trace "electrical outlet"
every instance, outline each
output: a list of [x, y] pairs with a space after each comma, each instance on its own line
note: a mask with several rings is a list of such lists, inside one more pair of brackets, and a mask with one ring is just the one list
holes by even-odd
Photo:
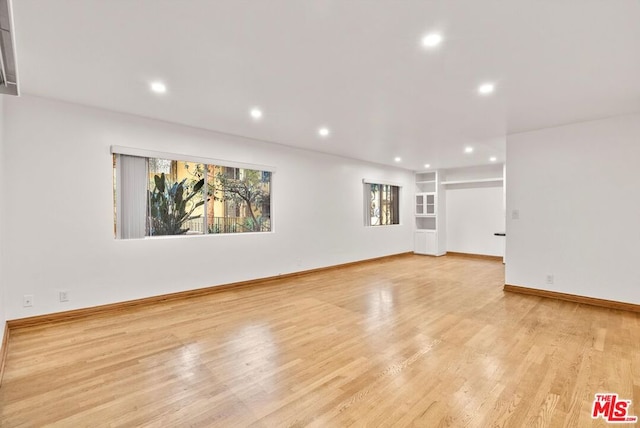
[[23, 307], [31, 307], [33, 306], [34, 296], [32, 295], [24, 295], [23, 298]]
[[59, 291], [59, 301], [62, 302], [68, 302], [69, 300], [69, 292], [66, 290], [63, 290]]
[[547, 274], [546, 277], [546, 284], [550, 285], [554, 284], [554, 275], [552, 274]]

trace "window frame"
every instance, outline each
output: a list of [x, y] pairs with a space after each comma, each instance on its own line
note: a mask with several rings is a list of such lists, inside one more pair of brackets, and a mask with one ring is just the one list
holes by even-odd
[[[364, 178], [362, 181], [363, 185], [364, 218], [364, 226], [367, 227], [392, 226], [402, 226], [402, 219], [401, 210], [403, 195], [403, 186], [401, 183], [384, 180]], [[386, 186], [393, 186], [398, 188], [397, 197], [397, 223], [385, 224], [371, 224], [370, 208], [371, 194], [371, 185]]]
[[133, 239], [154, 239], [188, 237], [186, 238], [207, 236], [228, 235], [269, 234], [275, 233], [275, 219], [273, 206], [274, 190], [274, 178], [276, 171], [276, 167], [267, 165], [255, 164], [189, 155], [165, 152], [121, 146], [113, 145], [110, 148], [111, 158], [115, 155], [124, 155], [150, 159], [154, 158], [175, 161], [192, 162], [207, 165], [212, 165], [222, 167], [253, 170], [261, 172], [263, 177], [265, 172], [270, 173], [269, 190], [269, 209], [270, 231], [263, 231], [215, 233], [172, 235], [157, 235], [128, 238], [122, 238], [119, 225], [122, 220], [119, 213], [122, 213], [122, 200], [118, 188], [121, 184], [117, 182], [122, 180], [119, 169], [119, 165], [115, 164], [115, 171], [113, 174], [116, 181], [111, 185], [113, 186], [115, 214], [114, 219], [116, 221], [114, 235], [115, 239], [125, 241]]

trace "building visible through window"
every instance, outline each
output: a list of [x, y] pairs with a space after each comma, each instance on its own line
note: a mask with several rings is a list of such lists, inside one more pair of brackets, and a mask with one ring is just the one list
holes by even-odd
[[147, 236], [206, 234], [256, 232], [271, 232], [270, 193], [272, 172], [176, 160], [149, 158], [117, 154], [114, 157], [114, 184], [116, 199], [116, 236], [122, 238], [139, 238]]

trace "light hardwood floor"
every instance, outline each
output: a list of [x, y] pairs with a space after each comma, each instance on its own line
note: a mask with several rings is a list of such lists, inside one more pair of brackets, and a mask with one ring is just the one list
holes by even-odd
[[501, 262], [447, 256], [438, 258], [413, 255], [270, 282], [262, 285], [120, 311], [115, 314], [12, 330], [0, 398], [0, 423], [1, 427], [54, 425], [67, 427], [128, 426], [177, 427], [384, 426], [521, 427], [525, 426], [574, 427], [607, 426], [602, 420], [592, 421], [590, 414], [595, 392], [614, 392], [634, 402], [630, 414], [640, 416], [640, 314], [503, 292], [504, 274]]

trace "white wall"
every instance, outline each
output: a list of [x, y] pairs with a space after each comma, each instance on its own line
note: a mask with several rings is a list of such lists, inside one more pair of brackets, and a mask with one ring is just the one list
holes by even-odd
[[[564, 126], [508, 136], [507, 144], [507, 249], [506, 282], [510, 284], [617, 301], [640, 304], [640, 115], [625, 116]], [[546, 274], [554, 274], [554, 284], [546, 284]], [[519, 210], [519, 221], [511, 218], [513, 210]]]
[[[24, 96], [5, 100], [5, 141], [4, 176], [11, 182], [5, 186], [5, 240], [8, 250], [4, 256], [7, 318], [11, 319], [109, 303], [269, 276], [411, 251], [413, 174], [408, 171], [170, 124], [46, 99]], [[272, 210], [276, 233], [180, 237], [138, 240], [115, 240], [113, 236], [112, 191], [112, 162], [109, 150], [110, 144], [274, 166]], [[401, 226], [363, 227], [363, 177], [404, 183], [401, 212]], [[34, 308], [21, 308], [23, 294], [34, 294]], [[70, 302], [58, 303], [58, 289], [69, 289]]]
[[6, 321], [5, 283], [3, 279], [4, 276], [2, 255], [5, 242], [3, 232], [3, 211], [5, 207], [4, 194], [3, 189], [6, 182], [3, 175], [4, 167], [4, 161], [3, 157], [4, 147], [4, 120], [3, 109], [5, 96], [0, 96], [0, 344], [2, 344]]
[[490, 183], [486, 184], [464, 185], [449, 186], [446, 191], [446, 213], [447, 221], [446, 225], [447, 251], [475, 254], [498, 256], [502, 257], [504, 253], [504, 237], [493, 236], [495, 232], [503, 232], [505, 228], [503, 197], [503, 188], [501, 184]]

